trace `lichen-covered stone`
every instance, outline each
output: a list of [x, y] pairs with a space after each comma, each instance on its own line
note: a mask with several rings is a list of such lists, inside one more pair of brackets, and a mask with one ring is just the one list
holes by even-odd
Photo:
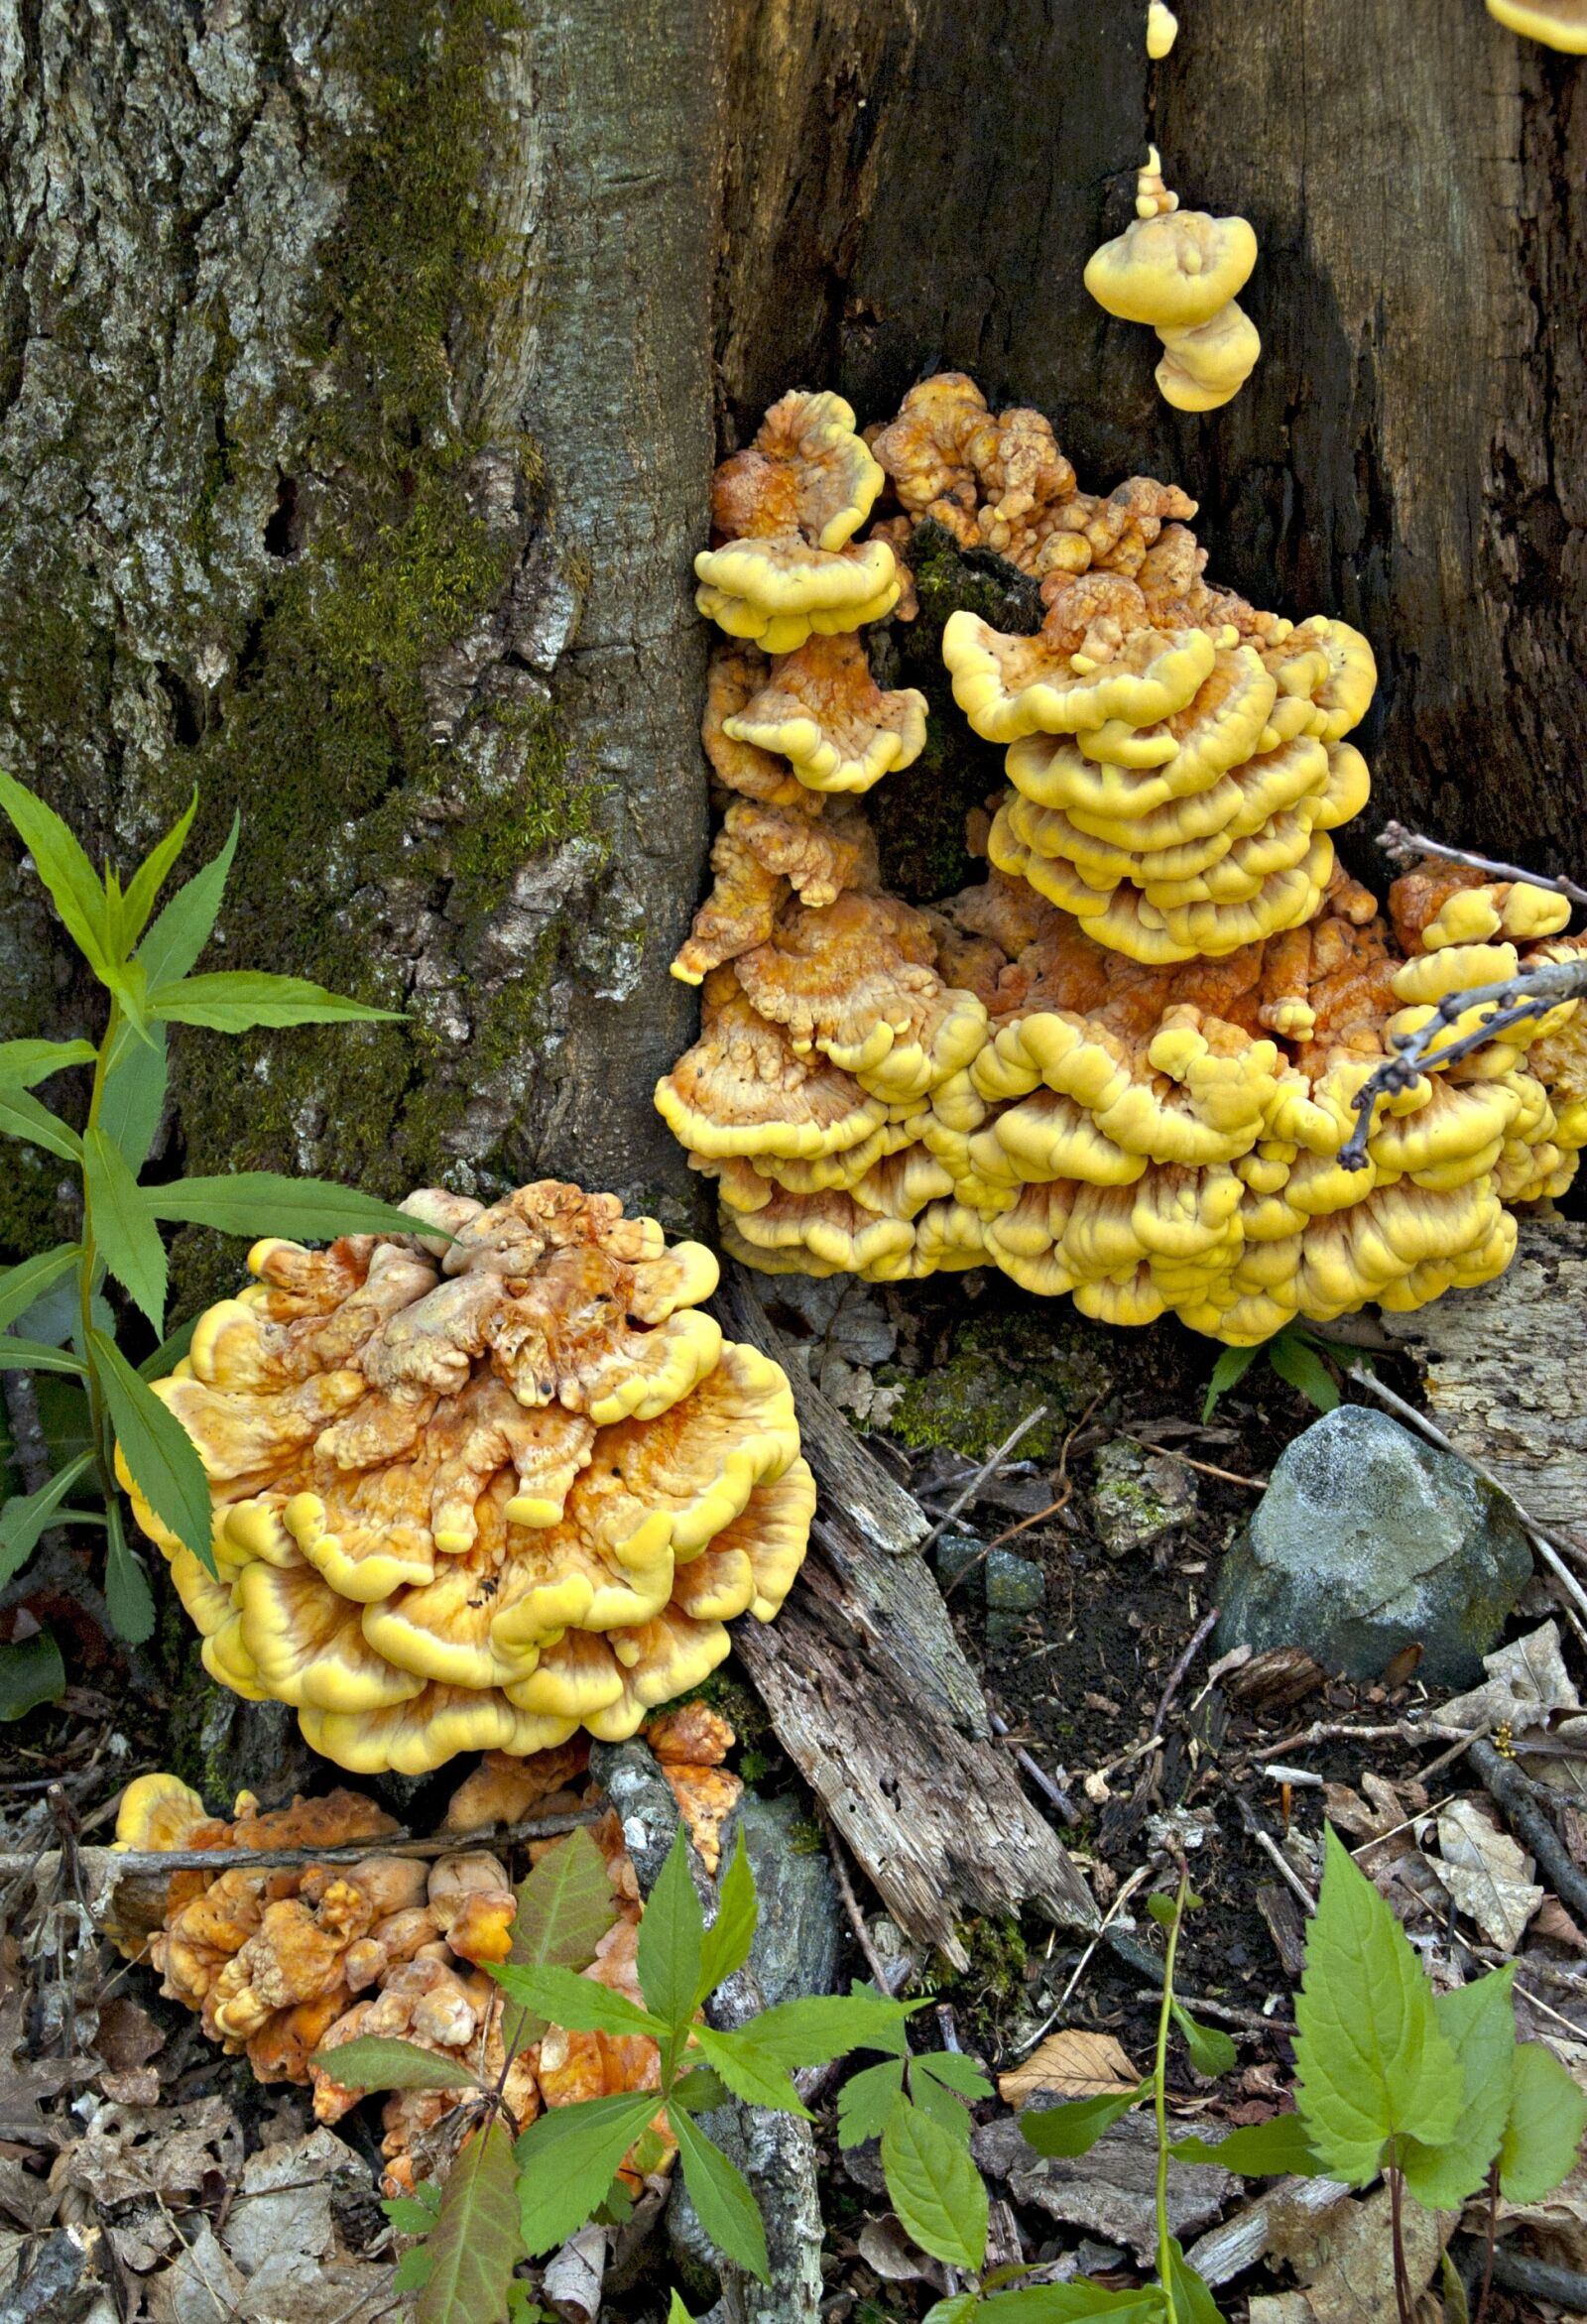
[[1362, 1407], [1339, 1407], [1294, 1438], [1274, 1465], [1269, 1489], [1224, 1558], [1219, 1584], [1218, 1649], [1299, 1646], [1325, 1667], [1361, 1681], [1376, 1679], [1395, 1655], [1414, 1643], [1423, 1649], [1416, 1675], [1437, 1686], [1474, 1685], [1531, 1570], [1531, 1552], [1509, 1502], [1458, 1459], [1427, 1445], [1390, 1417]]
[[1091, 1499], [1093, 1524], [1106, 1551], [1116, 1559], [1154, 1549], [1191, 1521], [1198, 1506], [1191, 1473], [1182, 1464], [1122, 1437], [1105, 1444], [1098, 1456]]

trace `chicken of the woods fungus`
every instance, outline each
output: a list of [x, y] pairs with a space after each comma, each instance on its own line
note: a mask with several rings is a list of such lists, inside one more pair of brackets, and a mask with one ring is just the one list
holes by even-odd
[[1165, 4], [1165, 0], [1150, 0], [1147, 19], [1146, 44], [1148, 57], [1155, 61], [1163, 60], [1170, 53], [1178, 32], [1177, 18]]
[[1109, 314], [1153, 326], [1165, 350], [1154, 376], [1165, 401], [1181, 411], [1209, 411], [1232, 401], [1254, 368], [1262, 350], [1259, 332], [1236, 301], [1259, 256], [1255, 232], [1246, 219], [1180, 210], [1177, 196], [1165, 187], [1157, 147], [1138, 174], [1137, 216], [1123, 232], [1094, 251], [1084, 270], [1085, 287]]
[[[457, 1848], [428, 1858], [381, 1851], [398, 1827], [373, 1801], [346, 1788], [264, 1813], [251, 1793], [239, 1794], [231, 1818], [209, 1817], [197, 1793], [166, 1773], [138, 1777], [120, 1802], [115, 1847], [125, 1851], [291, 1850], [369, 1842], [369, 1852], [355, 1861], [172, 1873], [118, 1883], [116, 1938], [123, 1953], [160, 1973], [163, 1993], [198, 2014], [206, 2034], [229, 2052], [245, 2054], [258, 2080], [312, 2084], [315, 2119], [335, 2124], [366, 2094], [313, 2058], [359, 2035], [396, 2035], [459, 2065], [459, 2088], [393, 2092], [382, 2103], [384, 2193], [406, 2194], [436, 2160], [422, 2153], [425, 2138], [484, 2075], [494, 2082], [504, 2068], [503, 1995], [485, 1968], [509, 1957], [517, 1899], [501, 1855], [468, 1835], [562, 1813], [593, 1812], [589, 1832], [607, 1865], [613, 1921], [585, 1975], [640, 2002], [634, 1959], [643, 1905], [618, 1817], [586, 1775], [587, 1750], [577, 1741], [522, 1759], [490, 1754], [455, 1792], [443, 1821]], [[508, 2066], [504, 2096], [521, 2126], [546, 2108], [659, 2085], [659, 2054], [649, 2037], [617, 2037], [549, 2026]], [[697, 1701], [651, 1722], [646, 1735], [708, 1866], [718, 1861], [721, 1825], [743, 1787], [720, 1764], [736, 1738], [721, 1716]], [[530, 1841], [533, 1863], [566, 1843], [555, 1836]]]
[[414, 1234], [346, 1237], [321, 1253], [270, 1239], [249, 1253], [253, 1284], [202, 1314], [186, 1357], [155, 1389], [196, 1444], [211, 1487], [214, 1574], [160, 1521], [122, 1466], [140, 1524], [167, 1557], [212, 1677], [245, 1696], [290, 1702], [311, 1747], [348, 1771], [421, 1774], [467, 1750], [536, 1753], [583, 1728], [610, 1741], [634, 1734], [648, 1710], [697, 1685], [728, 1651], [727, 1620], [774, 1617], [803, 1557], [815, 1498], [785, 1374], [754, 1348], [729, 1341], [698, 1305], [717, 1285], [717, 1260], [699, 1243], [669, 1245], [655, 1220], [625, 1218], [617, 1198], [541, 1180], [491, 1206], [428, 1189], [409, 1197]]
[[946, 620], [941, 653], [974, 735], [1000, 748], [1007, 787], [972, 838], [990, 876], [926, 911], [887, 894], [859, 801], [812, 828], [833, 845], [806, 855], [747, 802], [790, 798], [787, 753], [725, 732], [754, 676], [726, 649], [711, 676], [703, 740], [730, 803], [709, 899], [677, 970], [702, 982], [701, 1037], [657, 1088], [657, 1104], [698, 1170], [716, 1180], [725, 1248], [765, 1271], [898, 1280], [989, 1264], [1105, 1321], [1143, 1324], [1169, 1310], [1210, 1336], [1251, 1345], [1297, 1316], [1328, 1321], [1372, 1301], [1401, 1310], [1500, 1273], [1515, 1247], [1514, 1205], [1563, 1191], [1587, 1138], [1587, 1032], [1576, 1004], [1550, 1009], [1376, 1107], [1364, 1169], [1340, 1164], [1366, 1078], [1444, 997], [1579, 949], [1560, 895], [1441, 865], [1397, 880], [1387, 912], [1335, 862], [1329, 833], [1366, 804], [1369, 770], [1348, 736], [1370, 706], [1376, 672], [1367, 640], [1331, 617], [1291, 622], [1207, 583], [1185, 494], [1139, 476], [1102, 498], [1083, 493], [1039, 414], [992, 414], [968, 377], [945, 373], [912, 388], [897, 418], [867, 434], [891, 490], [880, 516], [906, 564], [915, 527], [932, 520], [967, 548], [993, 549], [1039, 582], [1045, 617], [1035, 636], [1002, 634], [966, 610]]
[[1488, 12], [1505, 27], [1555, 50], [1572, 55], [1587, 55], [1587, 0], [1487, 0]]

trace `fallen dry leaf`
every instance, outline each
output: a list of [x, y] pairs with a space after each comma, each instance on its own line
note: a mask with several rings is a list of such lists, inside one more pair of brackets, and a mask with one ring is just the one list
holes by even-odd
[[[1271, 2248], [1275, 2256], [1286, 2259], [1303, 2284], [1305, 2305], [1314, 2324], [1393, 2324], [1398, 2315], [1391, 2228], [1391, 2199], [1388, 2187], [1380, 2187], [1364, 2199], [1337, 2204], [1317, 2219], [1293, 2222], [1288, 2232], [1278, 2233]], [[1444, 2237], [1453, 2223], [1410, 2203], [1404, 2206], [1404, 2239], [1406, 2265], [1413, 2293], [1422, 2289], [1437, 2270]], [[1287, 2309], [1273, 2324], [1293, 2324], [1298, 2312]]]
[[1554, 1711], [1579, 1711], [1582, 1707], [1563, 1663], [1557, 1625], [1552, 1619], [1533, 1632], [1482, 1658], [1489, 1678], [1482, 1685], [1440, 1706], [1439, 1721], [1470, 1728], [1508, 1726], [1518, 1730], [1540, 1726]]
[[925, 2283], [940, 2293], [950, 2289], [947, 2273], [941, 2263], [928, 2256], [911, 2241], [899, 2220], [891, 2213], [882, 2218], [866, 2221], [857, 2238], [860, 2255], [879, 2277], [889, 2281]]
[[1574, 2269], [1587, 2268], [1587, 2162], [1580, 2161], [1559, 2187], [1533, 2203], [1512, 2204], [1502, 2198], [1495, 2217], [1502, 2234], [1523, 2226], [1529, 2230], [1538, 2256]]
[[1141, 2078], [1115, 2036], [1068, 2028], [1047, 2036], [1027, 2060], [999, 2078], [999, 2092], [1005, 2103], [1019, 2110], [1038, 2092], [1062, 2100], [1114, 2093], [1137, 2085]]
[[1533, 1937], [1562, 1945], [1578, 1952], [1587, 1952], [1587, 1936], [1556, 1896], [1549, 1895], [1544, 1899], [1530, 1925]]
[[1490, 1942], [1504, 1954], [1513, 1953], [1531, 1916], [1543, 1899], [1545, 1891], [1529, 1879], [1533, 1864], [1509, 1834], [1500, 1830], [1478, 1802], [1465, 1797], [1451, 1802], [1438, 1812], [1437, 1827], [1440, 1851], [1439, 1875], [1458, 1908], [1470, 1916]]

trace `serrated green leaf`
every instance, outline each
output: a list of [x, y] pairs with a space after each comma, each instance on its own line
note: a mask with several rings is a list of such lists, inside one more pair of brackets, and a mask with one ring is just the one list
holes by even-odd
[[758, 1918], [758, 1900], [753, 1873], [740, 1827], [732, 1860], [719, 1882], [717, 1913], [702, 1942], [700, 1981], [695, 2003], [701, 2002], [749, 1958]]
[[1173, 2021], [1185, 2040], [1195, 2071], [1207, 2079], [1215, 2079], [1233, 2069], [1238, 2062], [1238, 2052], [1234, 2043], [1227, 2034], [1199, 2023], [1182, 2004], [1174, 2000], [1170, 2005]]
[[1250, 1368], [1260, 1350], [1258, 1346], [1224, 1348], [1214, 1366], [1204, 1399], [1201, 1416], [1204, 1422], [1210, 1419], [1220, 1398], [1240, 1382]]
[[549, 2022], [572, 2031], [603, 2032], [615, 2035], [647, 2035], [660, 2040], [669, 2030], [668, 2023], [610, 1988], [557, 1966], [529, 1967], [504, 1963], [491, 1965], [490, 1973], [512, 2002]]
[[1396, 2151], [1409, 2192], [1429, 2210], [1456, 2209], [1484, 2183], [1505, 2132], [1513, 2086], [1516, 2043], [1512, 1990], [1514, 1963], [1459, 1989], [1435, 1997], [1433, 2007], [1438, 2025], [1462, 2066], [1463, 2100], [1453, 2139], [1435, 2146], [1408, 2135], [1399, 2141]]
[[427, 2244], [419, 2244], [412, 2247], [399, 2257], [393, 2278], [393, 2289], [401, 2294], [422, 2289], [427, 2280], [432, 2266], [432, 2258]]
[[1172, 2142], [1168, 2150], [1175, 2159], [1197, 2163], [1213, 2162], [1248, 2176], [1295, 2175], [1310, 2176], [1321, 2175], [1321, 2168], [1297, 2114], [1284, 2112], [1256, 2125], [1240, 2126], [1215, 2142], [1194, 2135]]
[[330, 1241], [342, 1235], [415, 1233], [423, 1223], [394, 1205], [333, 1182], [264, 1171], [242, 1171], [223, 1176], [187, 1177], [148, 1190], [148, 1199], [157, 1216], [170, 1221], [195, 1224], [255, 1239], [265, 1236]]
[[1464, 2080], [1453, 2050], [1438, 2027], [1428, 1984], [1397, 1918], [1329, 1826], [1319, 1905], [1307, 1929], [1304, 1975], [1296, 2005], [1297, 2105], [1308, 2137], [1326, 2174], [1356, 2186], [1376, 2176], [1387, 2141], [1402, 2135], [1420, 2137], [1427, 2144], [1443, 2144], [1455, 2134]]
[[810, 1996], [788, 2001], [760, 2014], [754, 2021], [757, 2044], [790, 2070], [828, 2062], [853, 2049], [878, 2048], [902, 2055], [907, 2020], [924, 2004], [900, 2002], [858, 1989], [847, 1996]]
[[402, 2234], [424, 2236], [433, 2227], [439, 2203], [434, 2208], [416, 2197], [402, 2196], [382, 2199], [381, 2208], [389, 2223]]
[[693, 2041], [733, 2094], [746, 2103], [785, 2113], [812, 2120], [785, 2069], [776, 2058], [760, 2050], [755, 2039], [754, 2020], [743, 2029], [730, 2031], [699, 2024], [693, 2028]]
[[1079, 2276], [1059, 2284], [1033, 2286], [1000, 2295], [985, 2305], [990, 2324], [1088, 2324], [1089, 2319], [1106, 2320], [1106, 2324], [1156, 2324], [1166, 2313], [1160, 2292], [1155, 2284], [1128, 2291], [1116, 2291]]
[[108, 1523], [105, 1597], [113, 1631], [120, 1640], [135, 1646], [144, 1644], [155, 1631], [156, 1611], [146, 1569], [127, 1543], [118, 1504], [112, 1500], [107, 1511]]
[[107, 889], [69, 828], [52, 808], [8, 774], [0, 770], [0, 806], [21, 838], [71, 938], [101, 983], [110, 983], [115, 965], [107, 943], [109, 905]]
[[13, 1723], [38, 1706], [59, 1701], [65, 1691], [65, 1670], [59, 1648], [50, 1633], [39, 1631], [22, 1640], [0, 1644], [0, 1722]]
[[114, 1140], [97, 1125], [83, 1135], [84, 1170], [92, 1238], [110, 1273], [124, 1285], [159, 1336], [163, 1334], [168, 1273], [166, 1253], [147, 1196], [140, 1187]]
[[166, 1029], [152, 1026], [147, 1041], [129, 1041], [106, 1073], [99, 1111], [99, 1126], [115, 1145], [134, 1176], [141, 1169], [151, 1149], [165, 1103], [169, 1078]]
[[660, 2103], [656, 2093], [598, 2099], [546, 2110], [522, 2135], [516, 2145], [521, 2231], [530, 2256], [552, 2251], [583, 2226], [603, 2199], [629, 2147], [643, 2134]]
[[1338, 1387], [1326, 1364], [1302, 1340], [1282, 1332], [1268, 1344], [1269, 1358], [1275, 1373], [1308, 1400], [1318, 1411], [1326, 1413], [1338, 1406], [1340, 1399]]
[[680, 2106], [692, 2114], [708, 2113], [729, 2102], [731, 2094], [717, 2073], [706, 2065], [694, 2065], [672, 2085], [668, 2098], [669, 2110]]
[[922, 2324], [967, 2324], [981, 2309], [982, 2303], [978, 2294], [973, 2292], [954, 2294], [934, 2303], [922, 2320]]
[[688, 2114], [681, 2114], [673, 2124], [685, 2185], [706, 2235], [721, 2254], [765, 2284], [770, 2281], [770, 2267], [763, 2225], [755, 2199], [740, 2171]]
[[1199, 2272], [1188, 2263], [1177, 2240], [1170, 2236], [1167, 2240], [1169, 2260], [1169, 2276], [1176, 2324], [1225, 2324], [1209, 2286]]
[[988, 2219], [987, 2188], [964, 2143], [917, 2107], [902, 2099], [893, 2108], [882, 2135], [881, 2157], [889, 2198], [907, 2234], [924, 2251], [949, 2265], [978, 2270], [984, 2262]]
[[509, 2285], [521, 2251], [512, 2142], [500, 2120], [492, 2120], [457, 2155], [442, 2187], [439, 2212], [427, 2244], [431, 2263], [416, 2305], [416, 2324], [501, 2324], [506, 2316]]
[[314, 2053], [310, 2062], [324, 2071], [343, 2089], [374, 2090], [483, 2090], [488, 2086], [456, 2057], [445, 2057], [395, 2036], [358, 2035], [345, 2042]]
[[961, 2053], [938, 2051], [916, 2055], [911, 2062], [912, 2076], [925, 2076], [967, 2099], [975, 2100], [992, 2096], [992, 2084], [971, 2058]]
[[0, 1043], [0, 1086], [29, 1089], [58, 1072], [75, 1065], [95, 1062], [97, 1052], [92, 1044], [84, 1040], [57, 1041], [42, 1040], [18, 1040]]
[[186, 841], [198, 803], [196, 787], [186, 810], [148, 854], [130, 882], [122, 902], [121, 926], [123, 948], [136, 944], [146, 925], [160, 890], [178, 860]]
[[282, 1028], [311, 1024], [403, 1021], [403, 1013], [368, 1006], [330, 992], [309, 980], [258, 971], [221, 971], [165, 982], [155, 987], [148, 996], [151, 1014], [163, 1021], [236, 1034], [263, 1027]]
[[[574, 1972], [587, 1966], [617, 1915], [604, 1860], [588, 1830], [579, 1827], [535, 1865], [517, 1890], [517, 1910], [511, 1931], [510, 1963], [524, 1969], [554, 1967]], [[549, 2021], [530, 2011], [505, 2012], [502, 2030], [510, 2057], [541, 2038]]]
[[681, 2028], [692, 2018], [700, 1989], [704, 1929], [702, 1908], [690, 1875], [685, 1837], [679, 1826], [640, 1922], [636, 1962], [639, 1983], [649, 2009], [672, 2027]]
[[81, 1256], [81, 1247], [76, 1242], [57, 1246], [0, 1273], [0, 1329], [4, 1329], [23, 1316], [47, 1290], [75, 1267]]
[[183, 885], [161, 912], [138, 948], [137, 959], [144, 969], [150, 989], [184, 978], [204, 947], [215, 924], [240, 832], [240, 818], [234, 815], [229, 835], [218, 855]]
[[182, 1425], [133, 1369], [105, 1333], [96, 1328], [88, 1334], [88, 1353], [97, 1369], [125, 1465], [155, 1514], [193, 1552], [211, 1575], [215, 1572], [211, 1543], [212, 1518], [208, 1482], [197, 1450]]
[[76, 1356], [59, 1346], [8, 1334], [0, 1336], [0, 1371], [34, 1371], [85, 1376], [86, 1368]]
[[138, 1366], [139, 1376], [148, 1382], [167, 1378], [188, 1351], [199, 1317], [194, 1315], [164, 1340], [159, 1348]]
[[1047, 2110], [1027, 2110], [1018, 2117], [1023, 2136], [1036, 2151], [1045, 2156], [1072, 2159], [1087, 2152], [1110, 2128], [1150, 2095], [1152, 2083], [1145, 2079], [1136, 2089], [1064, 2102]]
[[1501, 2190], [1508, 2202], [1536, 2203], [1553, 2190], [1573, 2169], [1587, 2126], [1587, 2098], [1555, 2055], [1542, 2042], [1519, 2042], [1515, 2055], [1509, 2111], [1500, 2154]]
[[928, 2076], [917, 2075], [911, 2069], [911, 2095], [915, 2104], [959, 2143], [968, 2146], [973, 2125], [967, 2106], [958, 2095]]
[[838, 2097], [838, 2139], [840, 2146], [847, 2148], [879, 2137], [904, 2089], [905, 2061], [901, 2058], [887, 2060], [853, 2075], [843, 2084]]
[[0, 1586], [19, 1571], [45, 1531], [57, 1519], [74, 1485], [94, 1465], [92, 1449], [80, 1453], [32, 1494], [8, 1499], [0, 1511]]
[[81, 1146], [75, 1132], [29, 1093], [14, 1087], [0, 1087], [0, 1134], [31, 1144], [74, 1163], [81, 1163]]

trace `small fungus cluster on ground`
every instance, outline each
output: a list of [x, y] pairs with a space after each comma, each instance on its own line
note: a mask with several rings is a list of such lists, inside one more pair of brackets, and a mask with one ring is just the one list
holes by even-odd
[[1214, 410], [1231, 401], [1250, 375], [1261, 353], [1260, 333], [1236, 302], [1259, 256], [1255, 232], [1246, 219], [1178, 209], [1178, 197], [1164, 185], [1158, 149], [1153, 146], [1137, 180], [1136, 217], [1122, 234], [1097, 248], [1086, 265], [1083, 282], [1093, 298], [1113, 316], [1153, 326], [1165, 351], [1154, 374], [1164, 401], [1191, 413]]
[[[199, 1796], [172, 1774], [146, 1774], [127, 1787], [118, 1814], [116, 1846], [162, 1853], [321, 1848], [368, 1840], [371, 1853], [356, 1861], [173, 1873], [167, 1880], [124, 1884], [131, 1907], [117, 1934], [123, 1951], [158, 1970], [165, 1994], [199, 2014], [205, 2032], [230, 2052], [245, 2052], [259, 2081], [312, 2084], [315, 2119], [334, 2125], [364, 2096], [311, 2059], [358, 2036], [397, 2036], [460, 2065], [459, 2088], [394, 2091], [383, 2102], [384, 2192], [411, 2193], [424, 2140], [482, 2077], [495, 2081], [504, 2069], [503, 1994], [484, 1969], [509, 1957], [517, 1901], [500, 1856], [466, 1841], [470, 1831], [587, 1809], [604, 1809], [588, 1828], [606, 1863], [616, 1917], [584, 1975], [642, 2005], [634, 1966], [643, 1902], [618, 1816], [585, 1777], [586, 1749], [574, 1743], [521, 1760], [490, 1754], [458, 1789], [447, 1808], [443, 1829], [459, 1834], [457, 1851], [428, 1858], [380, 1850], [399, 1828], [372, 1800], [346, 1788], [263, 1813], [250, 1793], [239, 1794], [231, 1818], [209, 1817]], [[551, 2026], [509, 2065], [503, 2094], [521, 2126], [548, 2108], [659, 2086], [659, 2053], [652, 2039]], [[651, 1722], [646, 1737], [713, 1868], [723, 1819], [742, 1787], [720, 1765], [735, 1737], [720, 1715], [696, 1702]], [[554, 1836], [530, 1844], [534, 1863], [564, 1844]], [[672, 2142], [664, 2118], [657, 2120], [663, 2161]]]
[[625, 1218], [617, 1198], [541, 1180], [491, 1206], [428, 1189], [408, 1198], [415, 1234], [345, 1237], [322, 1253], [271, 1239], [248, 1258], [257, 1283], [201, 1315], [187, 1355], [156, 1389], [196, 1444], [212, 1489], [214, 1574], [162, 1523], [124, 1472], [140, 1524], [165, 1554], [213, 1677], [243, 1695], [292, 1703], [309, 1745], [344, 1769], [420, 1774], [470, 1749], [525, 1754], [563, 1744], [580, 1725], [610, 1741], [634, 1734], [648, 1710], [697, 1685], [728, 1651], [727, 1620], [774, 1617], [802, 1561], [815, 1498], [785, 1374], [754, 1348], [729, 1341], [697, 1304], [716, 1288], [717, 1261], [701, 1244], [668, 1245], [657, 1221]]
[[[1404, 1309], [1501, 1273], [1515, 1247], [1514, 1205], [1564, 1190], [1587, 1137], [1587, 1043], [1573, 1003], [1538, 1016], [1379, 1105], [1363, 1168], [1341, 1163], [1365, 1080], [1443, 998], [1579, 949], [1562, 896], [1442, 866], [1398, 880], [1387, 913], [1335, 863], [1328, 833], [1365, 805], [1369, 773], [1347, 736], [1368, 708], [1376, 673], [1365, 638], [1325, 616], [1296, 625], [1207, 584], [1183, 493], [1138, 476], [1102, 499], [1081, 492], [1044, 419], [1026, 409], [992, 415], [971, 380], [947, 373], [912, 389], [897, 419], [839, 452], [832, 397], [784, 397], [757, 442], [794, 472], [766, 495], [811, 530], [833, 466], [858, 484], [859, 523], [890, 493], [871, 535], [904, 569], [896, 616], [912, 612], [907, 560], [916, 526], [931, 518], [966, 549], [991, 549], [1039, 582], [1046, 616], [1037, 636], [1006, 636], [961, 609], [942, 631], [955, 697], [977, 735], [1004, 746], [1009, 789], [971, 822], [990, 877], [925, 911], [885, 892], [863, 807], [812, 794], [768, 722], [750, 735], [737, 705], [768, 681], [737, 643], [716, 647], [702, 735], [726, 806], [712, 889], [674, 972], [702, 985], [702, 1036], [658, 1087], [656, 1102], [697, 1168], [717, 1180], [727, 1250], [761, 1270], [899, 1279], [989, 1264], [1105, 1321], [1143, 1324], [1165, 1312], [1230, 1343], [1258, 1343], [1297, 1316], [1326, 1321], [1373, 1301]], [[872, 683], [862, 638], [843, 636], [858, 687], [898, 705]]]

